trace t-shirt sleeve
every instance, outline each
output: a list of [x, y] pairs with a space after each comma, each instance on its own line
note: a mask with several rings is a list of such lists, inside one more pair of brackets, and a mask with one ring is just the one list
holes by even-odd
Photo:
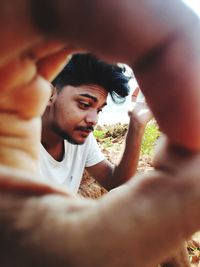
[[87, 156], [86, 163], [85, 167], [90, 167], [104, 160], [105, 158], [105, 157], [101, 151], [99, 145], [98, 145], [96, 140], [92, 133], [91, 133], [89, 137], [88, 138], [88, 152]]

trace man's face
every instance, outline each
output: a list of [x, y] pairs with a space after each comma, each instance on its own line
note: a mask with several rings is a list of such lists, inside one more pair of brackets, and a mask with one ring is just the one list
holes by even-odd
[[106, 100], [108, 94], [106, 90], [96, 85], [85, 85], [76, 87], [68, 85], [67, 84], [56, 97], [51, 106], [51, 122], [53, 130], [60, 136], [65, 139], [74, 144], [83, 144], [88, 136], [93, 130], [98, 120], [98, 114], [106, 104]]

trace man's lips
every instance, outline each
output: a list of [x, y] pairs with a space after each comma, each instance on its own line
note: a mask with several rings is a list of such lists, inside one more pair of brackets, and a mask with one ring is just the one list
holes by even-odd
[[75, 129], [81, 132], [86, 135], [88, 135], [95, 129], [91, 126], [87, 126], [89, 127], [78, 127]]

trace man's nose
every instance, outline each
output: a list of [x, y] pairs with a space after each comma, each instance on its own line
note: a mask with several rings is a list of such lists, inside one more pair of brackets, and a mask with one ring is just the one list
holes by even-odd
[[88, 112], [86, 116], [86, 122], [91, 125], [96, 125], [98, 121], [98, 114], [96, 110], [94, 110], [89, 112]]

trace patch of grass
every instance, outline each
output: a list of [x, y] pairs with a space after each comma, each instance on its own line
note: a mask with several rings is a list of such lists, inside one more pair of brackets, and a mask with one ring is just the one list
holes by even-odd
[[98, 142], [99, 141], [100, 141], [105, 138], [105, 130], [99, 130], [95, 129], [93, 133], [94, 135]]
[[106, 137], [108, 138], [105, 138], [103, 143], [102, 144], [102, 148], [105, 149], [112, 147], [113, 147], [112, 138], [110, 137]]
[[[120, 141], [124, 138], [126, 132], [128, 127], [128, 125], [126, 124], [116, 123], [118, 124], [102, 126], [97, 126], [93, 133], [97, 141], [100, 145], [100, 146], [103, 150], [106, 149], [113, 149], [119, 151], [121, 150], [121, 143]], [[118, 142], [120, 142], [120, 143], [119, 145]]]
[[97, 141], [97, 142], [101, 144], [102, 149], [106, 149], [112, 147], [113, 145], [112, 141], [112, 137], [111, 136], [107, 136], [107, 129], [105, 128], [100, 129], [102, 130], [96, 129], [95, 129], [93, 133]]
[[156, 143], [160, 135], [160, 132], [158, 126], [155, 121], [152, 121], [148, 124], [147, 124], [143, 138], [142, 142], [141, 151], [141, 155], [147, 155], [152, 156], [154, 149]]
[[[125, 138], [125, 134], [127, 131], [128, 126], [127, 124], [123, 124], [117, 123], [119, 124], [112, 125], [102, 126], [104, 127], [97, 126], [97, 127], [94, 131], [94, 135], [100, 145], [102, 149], [109, 149], [113, 148], [116, 152], [121, 150], [121, 141]], [[154, 148], [160, 134], [159, 128], [154, 120], [151, 121], [151, 122], [147, 124], [143, 138], [142, 142], [141, 151], [141, 156], [152, 156], [153, 154]]]

